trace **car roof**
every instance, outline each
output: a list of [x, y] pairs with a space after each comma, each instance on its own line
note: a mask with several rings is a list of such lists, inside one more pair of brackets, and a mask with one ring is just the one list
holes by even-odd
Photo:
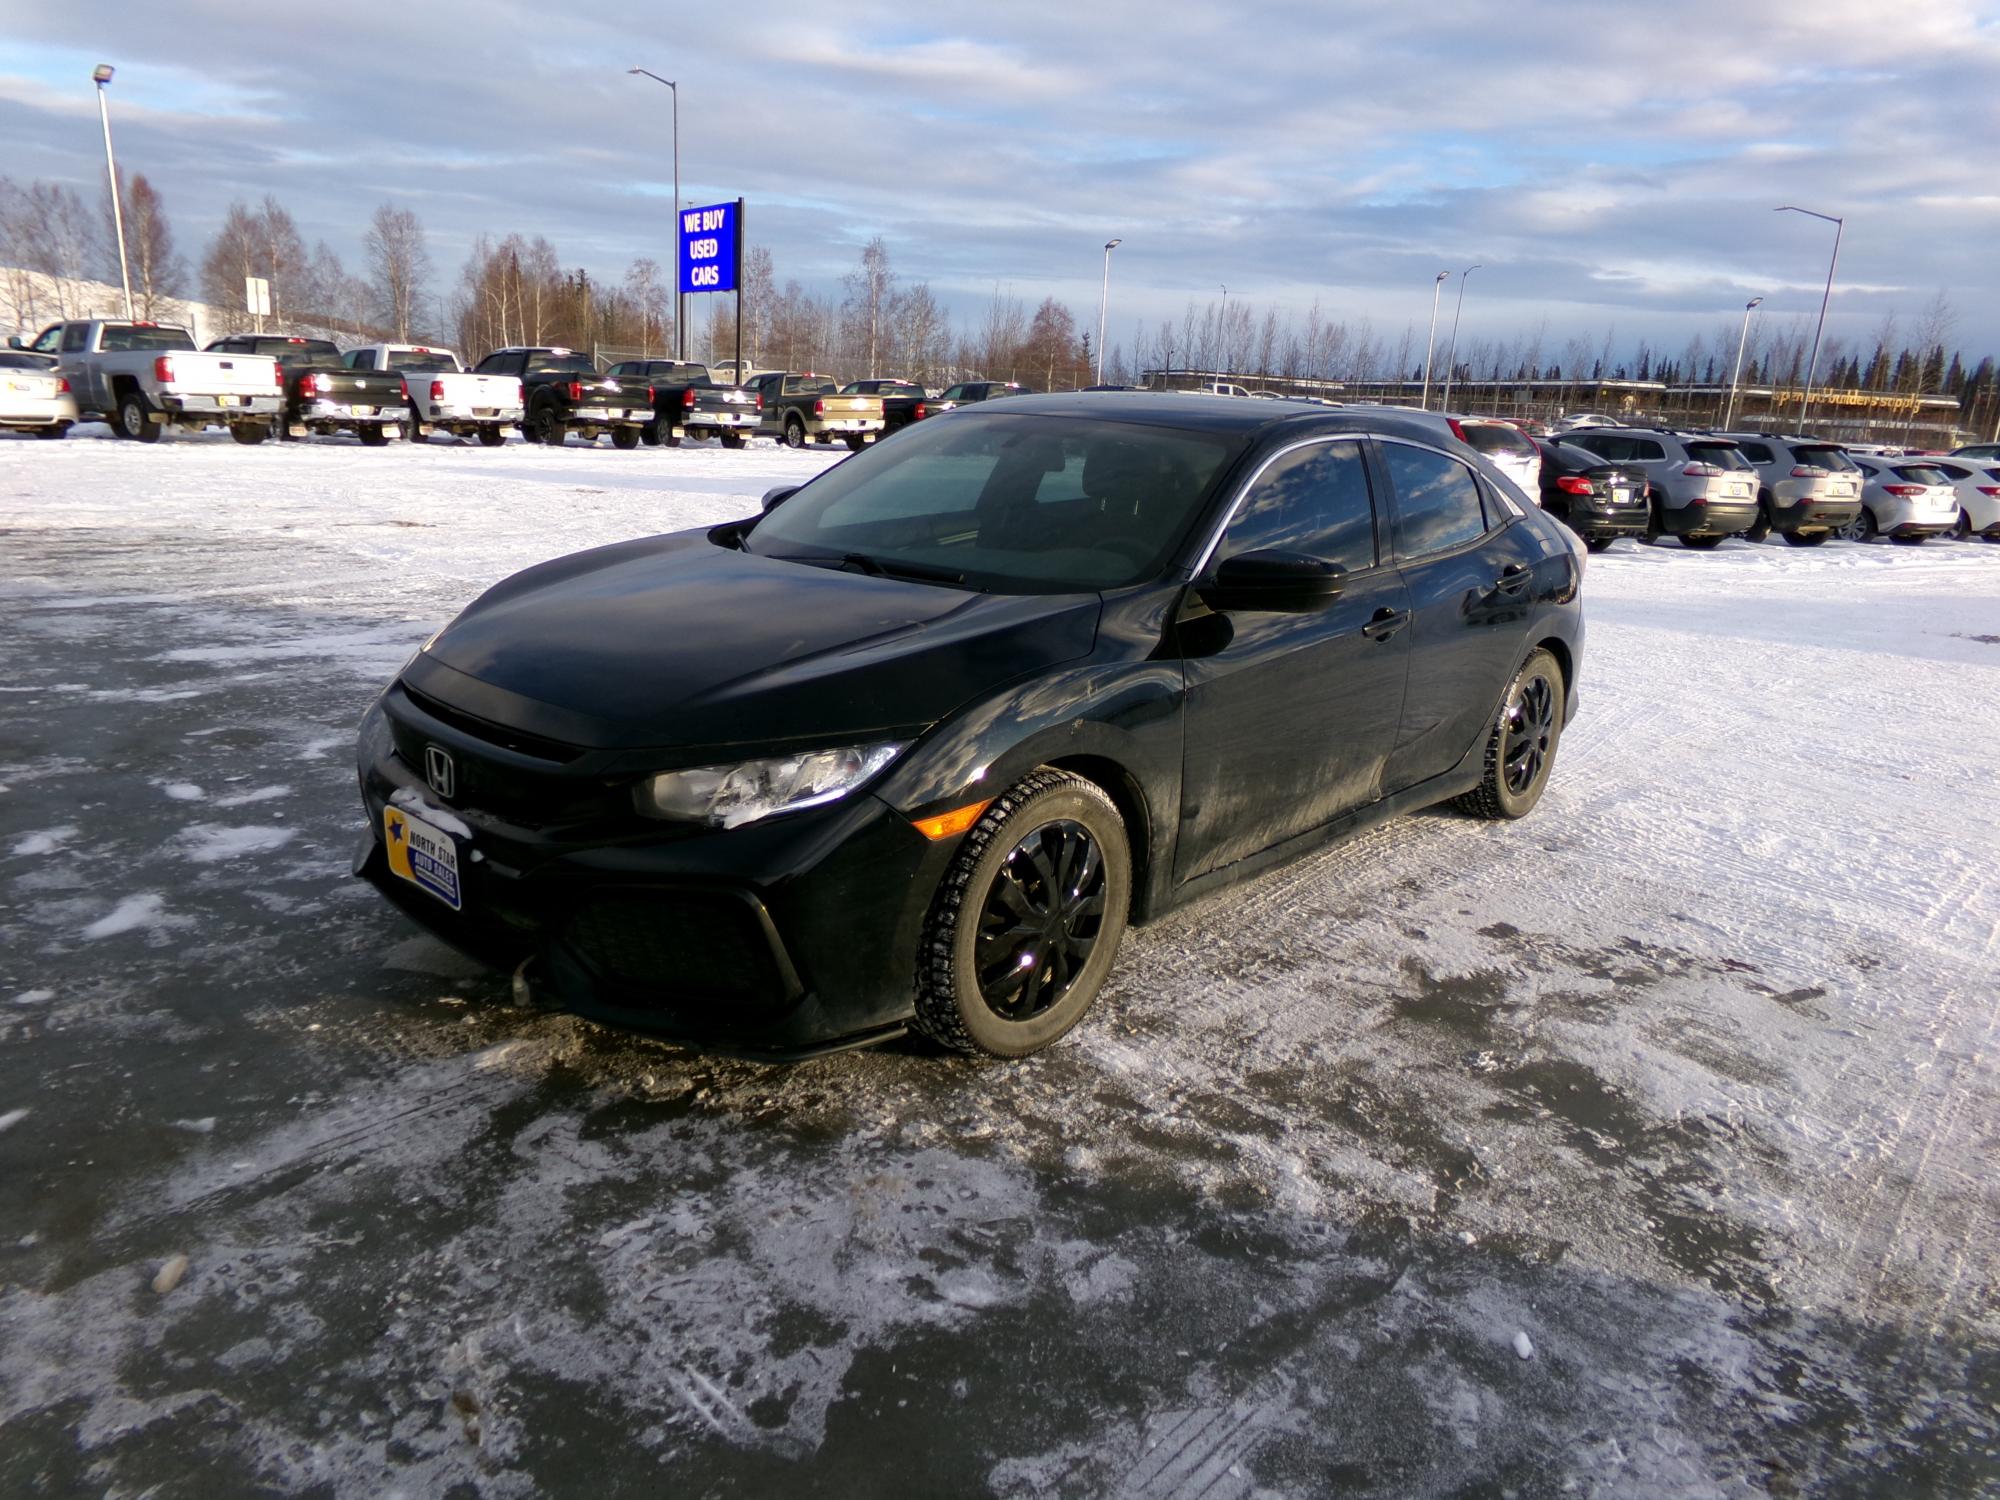
[[994, 414], [1090, 418], [1147, 426], [1192, 430], [1255, 439], [1273, 431], [1356, 431], [1407, 438], [1433, 446], [1455, 442], [1436, 414], [1400, 413], [1387, 408], [1329, 407], [1293, 399], [1252, 402], [1235, 397], [1164, 391], [1105, 391], [1025, 395], [1009, 398]]

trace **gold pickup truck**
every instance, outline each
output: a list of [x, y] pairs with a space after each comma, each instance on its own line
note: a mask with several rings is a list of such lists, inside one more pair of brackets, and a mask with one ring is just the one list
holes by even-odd
[[755, 378], [752, 384], [763, 400], [760, 432], [796, 449], [804, 447], [808, 439], [825, 444], [841, 437], [855, 452], [879, 439], [885, 424], [882, 398], [878, 395], [841, 395], [839, 381], [812, 373], [771, 372]]

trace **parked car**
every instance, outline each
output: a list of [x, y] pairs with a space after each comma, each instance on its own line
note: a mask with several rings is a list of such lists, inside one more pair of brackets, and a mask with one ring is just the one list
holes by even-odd
[[1760, 514], [1757, 498], [1758, 475], [1731, 439], [1674, 430], [1621, 427], [1614, 429], [1583, 429], [1552, 435], [1550, 442], [1577, 446], [1619, 465], [1639, 467], [1647, 476], [1653, 507], [1649, 536], [1677, 535], [1685, 546], [1700, 550], [1712, 549], [1728, 536], [1744, 534], [1757, 524]]
[[712, 1046], [790, 1057], [885, 1040], [913, 1027], [953, 1048], [1015, 1058], [1047, 1047], [1081, 1019], [1112, 968], [1126, 927], [1333, 839], [1445, 799], [1485, 818], [1519, 818], [1537, 805], [1577, 700], [1584, 549], [1563, 526], [1492, 481], [1471, 448], [1406, 419], [1244, 401], [1107, 395], [1025, 398], [927, 421], [803, 484], [771, 491], [759, 518], [609, 546], [535, 567], [493, 587], [418, 651], [364, 717], [357, 750], [367, 832], [355, 869], [411, 917], [558, 1004]]
[[1860, 509], [1861, 474], [1844, 447], [1828, 441], [1799, 435], [1735, 432], [1720, 434], [1734, 440], [1745, 459], [1758, 471], [1759, 519], [1745, 534], [1750, 541], [1761, 541], [1775, 530], [1791, 545], [1816, 546], [1855, 521]]
[[717, 383], [704, 364], [661, 359], [624, 360], [610, 368], [611, 376], [647, 381], [653, 394], [653, 418], [642, 429], [643, 440], [652, 445], [678, 446], [684, 437], [716, 437], [725, 447], [740, 448], [757, 432], [762, 412], [756, 391]]
[[78, 409], [67, 380], [45, 356], [22, 351], [0, 351], [0, 430], [31, 431], [44, 438], [62, 439], [78, 419]]
[[267, 355], [277, 361], [287, 397], [279, 435], [290, 438], [351, 432], [365, 445], [382, 446], [404, 435], [410, 411], [402, 380], [397, 374], [356, 371], [344, 365], [338, 346], [328, 340], [254, 333], [229, 335], [211, 341], [205, 348], [211, 352], [234, 355]]
[[1623, 426], [1618, 420], [1597, 413], [1570, 413], [1548, 424], [1552, 433], [1562, 433], [1583, 428], [1610, 428]]
[[1954, 529], [1960, 508], [1957, 492], [1948, 476], [1924, 460], [1902, 460], [1869, 456], [1854, 460], [1863, 477], [1860, 513], [1838, 534], [1851, 541], [1869, 541], [1880, 535], [1895, 541], [1914, 544]]
[[1034, 393], [1029, 387], [1016, 382], [982, 380], [956, 383], [946, 388], [937, 399], [932, 411], [942, 411], [987, 400]]
[[1643, 468], [1615, 465], [1584, 447], [1544, 441], [1539, 450], [1543, 456], [1540, 481], [1541, 507], [1560, 519], [1582, 538], [1590, 551], [1601, 552], [1620, 536], [1642, 536], [1649, 530], [1651, 513], [1648, 480]]
[[1456, 436], [1487, 458], [1493, 465], [1517, 484], [1525, 495], [1538, 500], [1542, 492], [1542, 451], [1533, 439], [1514, 425], [1496, 418], [1461, 416], [1446, 419]]
[[110, 420], [116, 435], [144, 442], [156, 442], [169, 426], [225, 425], [237, 442], [262, 443], [282, 411], [282, 379], [276, 361], [264, 356], [197, 352], [191, 334], [179, 327], [138, 320], [80, 319], [50, 325], [26, 347], [32, 352], [57, 355], [57, 372], [68, 380], [79, 414]]
[[1986, 540], [2000, 540], [2000, 455], [1991, 461], [1965, 460], [1950, 457], [1925, 460], [1925, 466], [1936, 469], [1954, 486], [1959, 506], [1959, 516], [1950, 533], [1961, 540], [1976, 536]]
[[1950, 450], [1949, 457], [1958, 458], [2000, 460], [2000, 443], [1988, 443], [1963, 446]]
[[396, 373], [402, 380], [409, 408], [407, 436], [416, 441], [440, 431], [461, 437], [475, 437], [482, 445], [501, 446], [509, 430], [518, 428], [524, 413], [524, 389], [518, 377], [467, 372], [454, 350], [407, 344], [373, 344], [350, 349], [341, 358], [350, 369]]
[[885, 428], [881, 397], [869, 395], [842, 395], [837, 380], [811, 373], [773, 372], [757, 377], [754, 387], [761, 400], [762, 432], [794, 448], [803, 448], [808, 440], [824, 444], [841, 438], [855, 452], [876, 441]]
[[877, 395], [882, 401], [885, 436], [929, 416], [929, 399], [924, 387], [909, 381], [897, 379], [869, 379], [849, 382], [839, 389], [842, 395]]
[[631, 450], [640, 444], [642, 427], [653, 419], [651, 391], [644, 380], [613, 378], [599, 373], [590, 355], [562, 347], [516, 346], [493, 351], [480, 362], [474, 373], [511, 376], [522, 382], [524, 394], [523, 434], [529, 441], [561, 446], [569, 435], [581, 436], [588, 443], [609, 432], [615, 447]]
[[729, 359], [714, 362], [710, 365], [711, 373], [719, 384], [748, 385], [758, 376], [769, 373], [776, 373], [751, 361]]

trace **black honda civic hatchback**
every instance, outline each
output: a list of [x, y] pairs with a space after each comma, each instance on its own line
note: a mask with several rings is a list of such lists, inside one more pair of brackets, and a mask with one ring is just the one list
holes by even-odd
[[639, 539], [551, 561], [499, 582], [422, 648], [366, 715], [357, 750], [367, 822], [355, 870], [431, 931], [520, 976], [549, 1003], [720, 1050], [794, 1058], [918, 1031], [956, 1049], [1012, 1057], [1040, 1050], [1076, 1024], [1105, 982], [1128, 924], [1365, 825], [1448, 798], [1478, 817], [1518, 818], [1537, 803], [1578, 696], [1583, 551], [1572, 535], [1432, 420], [1384, 411], [1146, 392], [1012, 398], [935, 417], [765, 500], [763, 514], [710, 529]]

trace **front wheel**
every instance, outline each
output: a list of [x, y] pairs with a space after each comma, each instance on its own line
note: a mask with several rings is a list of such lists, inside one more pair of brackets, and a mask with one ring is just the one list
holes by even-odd
[[1968, 512], [1961, 507], [1958, 517], [1949, 534], [1956, 541], [1965, 541], [1970, 537], [1972, 528]]
[[1487, 739], [1481, 785], [1456, 800], [1462, 809], [1483, 818], [1520, 818], [1533, 809], [1546, 787], [1562, 732], [1564, 686], [1560, 667], [1552, 653], [1539, 649], [1532, 653], [1513, 681]]
[[1033, 772], [992, 802], [967, 834], [940, 883], [927, 918], [920, 953], [914, 1021], [919, 1031], [953, 1050], [1006, 1058], [1026, 1057], [1056, 1041], [1082, 1019], [1112, 968], [1129, 913], [1132, 872], [1129, 840], [1117, 808], [1101, 787], [1071, 774], [1044, 768]]
[[868, 444], [865, 438], [858, 436], [848, 436], [845, 443], [851, 452], [859, 452]]
[[163, 434], [163, 425], [151, 422], [144, 398], [135, 393], [124, 396], [119, 405], [117, 431], [121, 436], [142, 442], [157, 442]]
[[786, 446], [795, 449], [803, 449], [806, 445], [806, 432], [802, 421], [794, 419], [786, 424], [783, 434], [783, 440]]
[[1787, 532], [1782, 534], [1788, 544], [1800, 547], [1814, 547], [1824, 544], [1831, 534], [1822, 530], [1809, 533]]

